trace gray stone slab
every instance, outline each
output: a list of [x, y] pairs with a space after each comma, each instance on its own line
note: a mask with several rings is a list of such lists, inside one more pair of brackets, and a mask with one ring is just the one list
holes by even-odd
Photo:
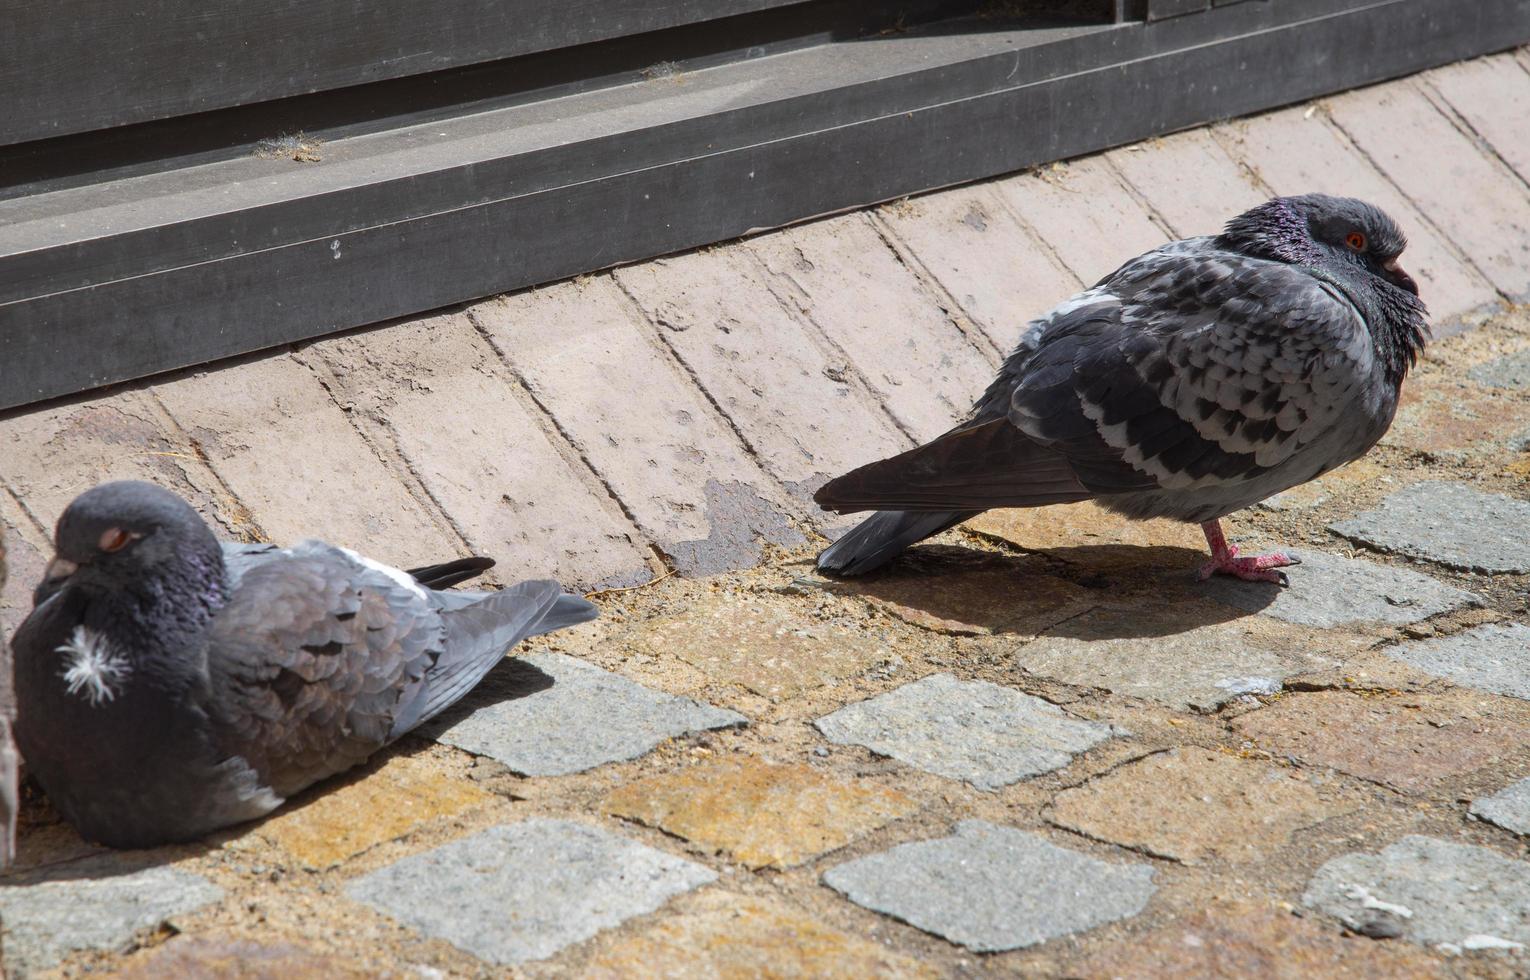
[[112, 874], [108, 863], [94, 862], [103, 866], [98, 875], [88, 876], [91, 865], [81, 864], [69, 870], [82, 876], [0, 887], [0, 919], [4, 925], [4, 972], [13, 977], [22, 977], [51, 968], [72, 952], [87, 950], [114, 950], [126, 947], [137, 933], [155, 929], [169, 917], [188, 913], [222, 899], [223, 891], [199, 875], [171, 867], [158, 866], [128, 874]]
[[1494, 794], [1473, 801], [1469, 812], [1481, 819], [1521, 835], [1530, 836], [1530, 777], [1519, 781]]
[[1108, 862], [1052, 844], [1039, 836], [977, 820], [959, 822], [952, 837], [903, 845], [829, 869], [822, 880], [860, 906], [889, 915], [978, 952], [1002, 951], [1027, 947], [1139, 914], [1156, 890], [1150, 865]]
[[1530, 348], [1518, 352], [1502, 356], [1482, 364], [1477, 365], [1468, 370], [1468, 378], [1477, 383], [1494, 387], [1514, 389], [1530, 388]]
[[1453, 636], [1408, 642], [1384, 649], [1388, 655], [1430, 673], [1445, 677], [1462, 686], [1530, 700], [1530, 627], [1515, 623], [1483, 625]]
[[1110, 725], [1076, 719], [1047, 701], [988, 682], [964, 682], [948, 674], [935, 674], [880, 696], [845, 707], [814, 722], [816, 726], [832, 743], [861, 745], [924, 770], [990, 790], [1066, 766], [1074, 756], [1120, 733]]
[[716, 880], [715, 871], [581, 822], [534, 819], [497, 827], [402, 860], [349, 883], [346, 894], [377, 909], [429, 937], [442, 939], [478, 958], [506, 966], [543, 958], [636, 916], [654, 911], [671, 898]]
[[1402, 625], [1417, 622], [1444, 612], [1481, 603], [1481, 598], [1418, 572], [1318, 551], [1294, 550], [1303, 563], [1287, 569], [1290, 585], [1286, 589], [1272, 583], [1247, 582], [1220, 575], [1203, 584], [1210, 597], [1228, 605], [1296, 624], [1325, 628], [1368, 622]]
[[1382, 550], [1401, 553], [1434, 561], [1452, 568], [1488, 572], [1530, 572], [1530, 503], [1499, 495], [1485, 493], [1459, 483], [1428, 481], [1418, 483], [1386, 498], [1378, 508], [1330, 525], [1332, 531]]
[[1028, 672], [1075, 686], [1099, 688], [1128, 696], [1153, 700], [1180, 710], [1213, 711], [1242, 694], [1276, 693], [1289, 675], [1332, 666], [1367, 644], [1362, 638], [1341, 634], [1324, 643], [1304, 631], [1251, 617], [1229, 618], [1225, 608], [1210, 602], [1194, 603], [1177, 602], [1158, 609], [1101, 607], [1067, 621], [1015, 651], [1012, 663]]
[[1330, 860], [1316, 872], [1303, 896], [1303, 903], [1336, 917], [1357, 931], [1397, 935], [1425, 945], [1447, 944], [1464, 949], [1504, 948], [1504, 944], [1530, 944], [1530, 863], [1509, 859], [1489, 849], [1422, 836], [1408, 836], [1376, 854], [1353, 853]]
[[747, 719], [738, 713], [646, 688], [621, 676], [561, 654], [546, 652], [518, 658], [520, 664], [534, 668], [525, 694], [482, 706], [455, 724], [430, 730], [439, 741], [501, 762], [517, 773], [532, 776], [564, 775], [584, 771], [606, 763], [639, 758], [665, 739], [688, 733], [747, 724]]

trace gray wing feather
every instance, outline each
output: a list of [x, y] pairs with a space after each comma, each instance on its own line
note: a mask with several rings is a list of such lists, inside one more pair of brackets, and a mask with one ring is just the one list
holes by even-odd
[[1191, 241], [1149, 253], [1034, 325], [1006, 368], [1014, 378], [1007, 417], [1034, 441], [1064, 455], [1087, 488], [1103, 494], [1149, 489], [1191, 489], [1206, 484], [1251, 478], [1279, 465], [1337, 425], [1360, 395], [1363, 381], [1374, 372], [1374, 355], [1363, 319], [1342, 293], [1304, 269], [1198, 247]]
[[525, 581], [496, 593], [482, 594], [474, 602], [441, 611], [445, 632], [445, 651], [425, 673], [420, 683], [405, 694], [389, 734], [389, 739], [397, 738], [450, 706], [472, 689], [493, 666], [501, 660], [508, 649], [535, 632], [546, 632], [537, 628], [565, 597], [558, 583], [548, 580]]

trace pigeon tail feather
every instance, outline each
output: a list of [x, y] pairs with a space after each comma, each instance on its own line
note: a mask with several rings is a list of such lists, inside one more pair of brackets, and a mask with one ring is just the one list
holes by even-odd
[[599, 616], [598, 608], [592, 603], [580, 596], [565, 593], [559, 596], [553, 605], [543, 616], [527, 636], [538, 636], [560, 629], [592, 621]]
[[472, 689], [509, 649], [535, 631], [563, 594], [560, 584], [547, 579], [522, 582], [498, 592], [484, 594], [469, 604], [440, 611], [445, 631], [444, 652], [428, 670], [408, 704], [401, 705], [389, 734], [390, 742], [449, 707]]
[[818, 555], [817, 569], [841, 576], [857, 576], [877, 569], [895, 558], [913, 544], [946, 530], [976, 515], [980, 511], [948, 512], [918, 512], [884, 511], [873, 514]]
[[472, 556], [442, 563], [407, 570], [406, 573], [418, 581], [421, 585], [431, 589], [445, 589], [472, 579], [495, 566], [494, 560], [486, 557]]
[[813, 497], [822, 508], [844, 514], [865, 511], [974, 512], [1000, 507], [1025, 507], [1085, 500], [1095, 495], [1081, 483], [1064, 457], [1030, 439], [1005, 418], [951, 431], [931, 442], [891, 458], [868, 464], [826, 483]]

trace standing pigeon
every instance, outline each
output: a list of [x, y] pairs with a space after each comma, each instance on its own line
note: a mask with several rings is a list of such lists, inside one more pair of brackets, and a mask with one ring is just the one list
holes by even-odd
[[1299, 562], [1285, 553], [1240, 557], [1224, 538], [1218, 519], [1363, 456], [1388, 429], [1397, 406], [1400, 386], [1429, 333], [1416, 284], [1397, 263], [1406, 241], [1394, 221], [1379, 209], [1362, 201], [1314, 194], [1272, 200], [1230, 220], [1222, 235], [1172, 242], [1135, 259], [1032, 323], [966, 420], [932, 442], [829, 481], [814, 497], [823, 508], [841, 513], [878, 511], [819, 555], [818, 568], [844, 575], [863, 574], [888, 562], [909, 546], [991, 508], [1036, 506], [1090, 499], [1133, 519], [1164, 517], [1201, 524], [1213, 555], [1199, 577], [1222, 573], [1249, 580], [1285, 582], [1278, 568]]
[[436, 592], [491, 567], [488, 559], [466, 559], [404, 573], [333, 545], [309, 540], [287, 549], [269, 545], [220, 545], [198, 514], [175, 494], [145, 482], [113, 482], [91, 489], [72, 502], [56, 525], [56, 554], [34, 596], [34, 608], [14, 637], [18, 743], [28, 768], [63, 815], [87, 837], [115, 847], [142, 847], [192, 839], [221, 827], [262, 816], [299, 791], [360, 762], [461, 698], [521, 639], [596, 618], [596, 608], [550, 581], [527, 581], [499, 592]]

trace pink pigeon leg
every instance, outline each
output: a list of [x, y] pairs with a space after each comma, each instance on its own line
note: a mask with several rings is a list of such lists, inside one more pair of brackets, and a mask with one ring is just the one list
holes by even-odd
[[1273, 570], [1282, 567], [1300, 564], [1300, 558], [1281, 552], [1239, 558], [1237, 546], [1228, 545], [1218, 519], [1200, 524], [1212, 554], [1211, 560], [1202, 566], [1198, 576], [1203, 582], [1215, 574], [1229, 574], [1247, 581], [1259, 581], [1286, 584], [1287, 578], [1284, 573]]

